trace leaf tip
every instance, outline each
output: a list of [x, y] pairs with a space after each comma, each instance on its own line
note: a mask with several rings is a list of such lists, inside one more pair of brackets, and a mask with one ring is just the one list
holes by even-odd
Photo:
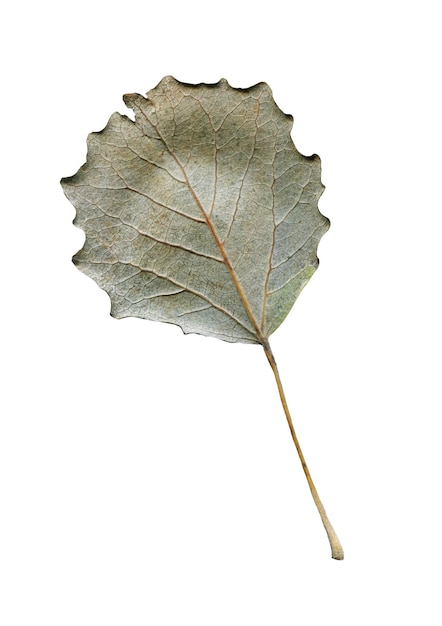
[[139, 107], [141, 103], [146, 101], [146, 98], [139, 94], [135, 93], [131, 93], [127, 94], [123, 94], [123, 100], [126, 106], [131, 109], [134, 109], [134, 107]]

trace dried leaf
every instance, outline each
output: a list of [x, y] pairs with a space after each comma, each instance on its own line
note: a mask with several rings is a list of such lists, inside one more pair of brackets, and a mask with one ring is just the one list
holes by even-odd
[[317, 245], [330, 224], [317, 208], [322, 189], [319, 158], [300, 155], [291, 139], [292, 118], [277, 107], [265, 82], [246, 89], [233, 89], [224, 79], [214, 85], [187, 85], [167, 76], [146, 97], [136, 94], [125, 95], [124, 102], [135, 112], [135, 121], [114, 112], [103, 131], [89, 135], [87, 161], [73, 177], [62, 179], [63, 190], [77, 210], [75, 222], [87, 234], [84, 246], [74, 257], [75, 264], [111, 296], [111, 314], [118, 318], [130, 316], [177, 324], [187, 333], [198, 333], [231, 342], [260, 343], [264, 349], [276, 379], [288, 422], [314, 497], [330, 539], [334, 558], [343, 558], [342, 550], [328, 521], [299, 448], [268, 339], [286, 317], [298, 295], [317, 267]]

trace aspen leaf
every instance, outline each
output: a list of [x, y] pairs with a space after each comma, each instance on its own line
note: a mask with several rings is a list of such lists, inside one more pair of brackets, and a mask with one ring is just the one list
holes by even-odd
[[292, 117], [283, 113], [274, 102], [270, 88], [264, 82], [246, 89], [234, 89], [224, 79], [213, 85], [188, 85], [166, 76], [146, 97], [134, 93], [124, 96], [125, 103], [134, 112], [135, 120], [115, 112], [102, 132], [89, 134], [87, 160], [74, 176], [61, 179], [64, 192], [76, 209], [75, 224], [87, 234], [83, 248], [72, 258], [76, 266], [110, 295], [112, 315], [117, 318], [132, 316], [179, 325], [185, 333], [197, 333], [226, 341], [261, 344], [273, 371], [289, 426], [308, 482], [331, 543], [333, 558], [343, 559], [343, 551], [322, 507], [296, 437], [269, 339], [288, 314], [296, 299], [318, 266], [317, 247], [330, 222], [317, 209], [322, 190], [319, 156], [301, 156], [291, 140]]

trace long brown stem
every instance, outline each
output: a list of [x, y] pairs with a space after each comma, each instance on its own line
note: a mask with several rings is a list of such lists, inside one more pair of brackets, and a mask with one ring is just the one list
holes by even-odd
[[272, 351], [269, 342], [265, 341], [262, 345], [275, 377], [281, 401], [295, 446], [305, 474], [312, 496], [317, 508], [326, 531], [330, 543], [332, 554], [332, 558], [339, 560], [344, 559], [344, 552], [338, 537], [331, 524], [328, 518], [313, 481], [298, 440], [293, 424], [280, 378], [276, 362]]

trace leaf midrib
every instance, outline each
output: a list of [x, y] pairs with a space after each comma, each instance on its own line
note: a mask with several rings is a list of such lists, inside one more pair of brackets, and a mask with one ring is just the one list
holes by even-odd
[[[224, 246], [217, 233], [214, 225], [190, 181], [185, 168], [174, 152], [171, 149], [156, 125], [151, 121], [142, 108], [138, 106], [139, 110], [158, 135], [165, 147], [180, 169], [190, 192], [202, 214], [205, 221], [221, 254], [223, 260], [231, 276], [239, 296], [247, 314], [254, 328], [258, 341], [263, 345], [267, 345], [268, 339], [264, 334], [252, 310], [240, 281], [229, 258]], [[228, 315], [233, 319], [231, 314]]]

